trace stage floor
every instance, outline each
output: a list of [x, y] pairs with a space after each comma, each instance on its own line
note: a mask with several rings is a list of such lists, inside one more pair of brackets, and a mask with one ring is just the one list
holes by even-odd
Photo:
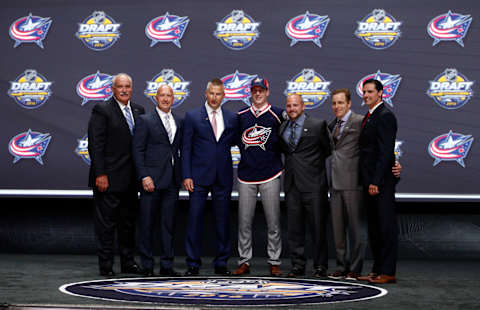
[[[34, 255], [0, 254], [0, 309], [100, 309], [104, 308], [113, 309], [127, 308], [134, 309], [216, 309], [209, 306], [177, 306], [154, 304], [145, 304], [105, 301], [73, 296], [62, 293], [58, 289], [62, 284], [101, 279], [98, 273], [96, 257], [87, 255]], [[480, 309], [480, 262], [472, 260], [437, 260], [401, 260], [398, 264], [398, 282], [394, 284], [382, 285], [389, 293], [385, 296], [365, 301], [345, 302], [347, 303], [303, 306], [296, 305], [295, 309], [413, 309]], [[268, 274], [268, 266], [265, 259], [257, 258], [252, 262], [251, 276], [264, 276]], [[205, 276], [213, 275], [213, 269], [210, 263], [211, 259], [204, 259], [204, 265], [199, 274]], [[185, 272], [184, 257], [177, 257], [174, 268], [181, 272]], [[285, 273], [290, 269], [289, 261], [284, 258], [282, 268]], [[335, 261], [330, 259], [330, 271], [335, 271]], [[372, 261], [367, 261], [364, 270], [368, 272]], [[231, 259], [229, 266], [232, 270], [235, 266], [235, 259]], [[262, 307], [262, 309], [277, 309], [286, 307]], [[121, 274], [117, 278], [132, 277]], [[118, 263], [113, 270], [119, 271]], [[248, 307], [249, 310], [261, 307]]]

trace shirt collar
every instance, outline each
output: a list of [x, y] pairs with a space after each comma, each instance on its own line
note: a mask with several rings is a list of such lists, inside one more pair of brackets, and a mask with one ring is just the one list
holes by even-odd
[[168, 113], [166, 113], [164, 112], [157, 107], [156, 106], [156, 110], [160, 117], [163, 118], [167, 115], [170, 117], [172, 117], [171, 109]]
[[303, 114], [299, 116], [296, 121], [294, 121], [290, 120], [290, 123], [295, 123], [299, 126], [303, 126], [304, 122], [306, 118], [306, 117], [305, 113], [301, 113]]
[[369, 113], [372, 114], [373, 114], [374, 111], [382, 104], [383, 104], [383, 101], [381, 101], [381, 102], [374, 107], [375, 108], [369, 109]]
[[125, 105], [119, 101], [114, 97], [113, 97], [114, 99], [117, 103], [123, 112], [124, 109], [126, 109], [124, 108], [128, 106], [130, 109], [131, 111], [130, 99], [127, 104], [128, 105]]
[[[350, 116], [352, 112], [350, 109], [341, 119], [343, 122], [344, 123], [346, 123]], [[338, 119], [337, 120], [338, 122]]]

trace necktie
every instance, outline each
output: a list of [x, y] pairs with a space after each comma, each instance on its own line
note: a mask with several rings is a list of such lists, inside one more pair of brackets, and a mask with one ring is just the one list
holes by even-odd
[[214, 109], [212, 112], [212, 118], [211, 123], [216, 140], [217, 138], [217, 125], [216, 116], [216, 112]]
[[290, 125], [290, 134], [288, 143], [292, 150], [295, 149], [296, 145], [295, 139], [296, 140], [295, 130], [297, 126], [297, 125], [295, 122], [291, 122]]
[[134, 124], [132, 115], [128, 106], [127, 106], [124, 108], [125, 112], [125, 117], [131, 134], [133, 135]]
[[362, 123], [362, 129], [364, 127], [367, 121], [370, 116], [370, 112], [368, 112]]
[[165, 122], [164, 123], [170, 143], [174, 142], [173, 141], [173, 134], [169, 119], [169, 115], [167, 113], [164, 118]]
[[340, 133], [341, 126], [343, 122], [343, 120], [339, 119], [341, 120], [337, 120], [336, 126], [335, 130], [333, 134], [333, 139], [336, 144], [338, 142], [338, 140]]

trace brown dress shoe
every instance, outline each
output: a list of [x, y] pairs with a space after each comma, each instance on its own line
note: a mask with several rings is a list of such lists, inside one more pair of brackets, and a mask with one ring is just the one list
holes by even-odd
[[394, 276], [383, 274], [382, 274], [369, 280], [370, 283], [379, 284], [395, 283], [396, 281], [396, 277]]
[[363, 276], [359, 276], [358, 275], [357, 280], [364, 281], [371, 281], [369, 280], [378, 276], [378, 274], [376, 273], [371, 272], [371, 273], [367, 274], [369, 275]]
[[232, 272], [232, 275], [238, 276], [251, 273], [250, 272], [250, 268], [248, 264], [244, 263], [242, 263], [237, 269]]
[[281, 269], [280, 271], [279, 265], [274, 265], [270, 264], [270, 272], [271, 276], [278, 277], [280, 277], [282, 274]]

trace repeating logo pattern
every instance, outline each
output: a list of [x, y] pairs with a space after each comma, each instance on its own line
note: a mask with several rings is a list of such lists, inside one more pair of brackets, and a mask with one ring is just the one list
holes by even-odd
[[11, 139], [8, 145], [8, 149], [11, 155], [14, 157], [13, 162], [14, 164], [21, 159], [27, 159], [32, 158], [42, 165], [44, 164], [42, 158], [46, 151], [52, 137], [49, 133], [45, 133], [45, 134], [28, 129], [28, 131], [21, 133], [17, 135]]
[[150, 47], [152, 47], [159, 42], [170, 42], [174, 43], [177, 47], [181, 48], [180, 40], [183, 36], [186, 29], [190, 21], [187, 16], [181, 17], [175, 15], [171, 15], [167, 12], [165, 15], [156, 17], [150, 21], [147, 25], [145, 29], [145, 33], [148, 38], [152, 40]]
[[472, 87], [475, 81], [470, 81], [467, 77], [454, 68], [447, 68], [445, 71], [436, 76], [434, 80], [429, 82], [430, 86], [427, 92], [428, 96], [434, 99], [435, 102], [443, 108], [448, 110], [457, 109], [461, 107], [467, 103], [473, 95]]
[[237, 168], [241, 158], [241, 155], [240, 150], [238, 146], [232, 146], [231, 148], [232, 164], [233, 168]]
[[45, 39], [52, 22], [51, 17], [42, 18], [44, 17], [34, 16], [30, 13], [28, 16], [22, 17], [18, 19], [12, 23], [9, 29], [9, 34], [11, 38], [15, 41], [14, 48], [18, 46], [23, 43], [33, 43], [37, 44], [40, 48], [44, 48], [43, 44], [43, 40]]
[[474, 139], [471, 135], [465, 135], [458, 133], [454, 133], [451, 129], [447, 134], [443, 134], [433, 139], [430, 143], [428, 147], [428, 152], [434, 159], [433, 167], [443, 161], [456, 161], [461, 167], [465, 168], [464, 160], [469, 152], [471, 146]]
[[362, 20], [358, 22], [358, 26], [354, 34], [361, 39], [364, 44], [373, 49], [385, 49], [391, 47], [398, 39], [401, 35], [400, 28], [403, 22], [397, 22], [394, 17], [383, 9], [374, 9], [371, 13], [367, 14]]
[[14, 80], [10, 82], [10, 87], [7, 94], [14, 99], [21, 107], [28, 109], [34, 109], [39, 107], [45, 103], [52, 94], [51, 87], [53, 83], [52, 81], [48, 81], [44, 76], [33, 69], [27, 69]]
[[113, 76], [97, 71], [96, 73], [87, 76], [83, 78], [77, 83], [76, 90], [77, 94], [82, 98], [82, 106], [91, 100], [101, 100], [106, 101], [110, 99], [113, 95], [112, 88], [112, 84]]
[[83, 161], [89, 165], [91, 164], [91, 161], [88, 150], [88, 136], [86, 133], [81, 139], [77, 139], [77, 141], [78, 143], [74, 153], [81, 157]]
[[117, 23], [114, 19], [102, 11], [95, 11], [81, 23], [79, 23], [79, 27], [76, 36], [79, 39], [89, 48], [96, 51], [103, 51], [113, 46], [120, 37], [119, 27], [120, 29], [122, 23]]
[[394, 152], [396, 161], [398, 161], [403, 154], [403, 150], [401, 148], [402, 144], [403, 146], [404, 141], [402, 141], [396, 140], [395, 143]]
[[312, 14], [307, 11], [305, 14], [299, 15], [293, 18], [286, 24], [285, 28], [285, 32], [288, 37], [292, 40], [290, 46], [294, 45], [300, 41], [311, 41], [317, 45], [318, 47], [322, 47], [320, 40], [323, 36], [331, 19], [327, 15], [323, 16]]
[[220, 21], [222, 22], [217, 22], [217, 27], [213, 34], [226, 47], [233, 50], [242, 50], [251, 46], [256, 40], [260, 34], [258, 29], [261, 23], [260, 22], [256, 22], [249, 15], [245, 14], [243, 10], [234, 10]]
[[162, 69], [161, 72], [154, 76], [151, 81], [146, 81], [147, 86], [144, 92], [145, 96], [151, 99], [154, 104], [157, 104], [155, 97], [158, 89], [160, 85], [165, 84], [169, 85], [172, 88], [174, 96], [174, 103], [172, 104], [172, 108], [177, 107], [183, 103], [185, 99], [189, 96], [189, 91], [188, 87], [191, 82], [185, 81], [183, 77], [177, 73], [172, 69]]
[[287, 87], [284, 93], [286, 97], [293, 94], [301, 95], [305, 104], [305, 109], [313, 109], [318, 107], [324, 103], [330, 95], [329, 87], [331, 82], [326, 80], [323, 76], [318, 73], [313, 69], [309, 68], [304, 68], [301, 72], [294, 76], [291, 80], [286, 82], [287, 83]]
[[434, 39], [433, 46], [434, 46], [441, 41], [456, 41], [460, 46], [464, 47], [463, 40], [467, 33], [470, 25], [472, 21], [471, 15], [463, 15], [456, 13], [452, 13], [449, 9], [448, 13], [437, 16], [431, 20], [427, 28], [428, 34]]
[[234, 74], [229, 74], [221, 78], [224, 84], [225, 92], [225, 96], [223, 100], [222, 104], [226, 102], [231, 100], [233, 101], [238, 100], [243, 101], [246, 105], [250, 106], [251, 105], [250, 101], [251, 93], [250, 87], [251, 81], [257, 77], [257, 75], [251, 75], [244, 73], [239, 73], [237, 69]]
[[[357, 95], [363, 98], [363, 84], [366, 80], [373, 79], [379, 80], [383, 84], [383, 89], [382, 100], [386, 103], [393, 108], [393, 104], [392, 100], [396, 93], [402, 79], [400, 75], [396, 75], [387, 73], [383, 73], [379, 70], [375, 73], [369, 74], [360, 79], [356, 86]], [[362, 106], [366, 104], [362, 100]]]

